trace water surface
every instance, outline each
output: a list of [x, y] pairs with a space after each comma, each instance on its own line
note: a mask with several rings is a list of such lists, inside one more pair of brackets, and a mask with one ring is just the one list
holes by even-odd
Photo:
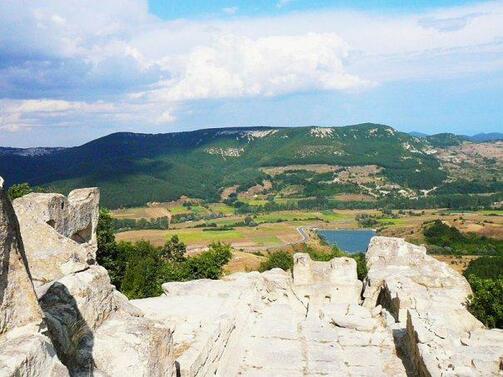
[[352, 253], [357, 253], [366, 252], [371, 238], [377, 234], [374, 230], [334, 230], [318, 229], [317, 232], [321, 238], [322, 238], [330, 245], [335, 245], [345, 252]]

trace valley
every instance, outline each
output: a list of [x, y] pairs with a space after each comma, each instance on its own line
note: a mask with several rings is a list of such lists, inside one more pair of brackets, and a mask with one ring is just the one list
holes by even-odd
[[[422, 233], [424, 224], [439, 219], [465, 233], [471, 232], [479, 235], [503, 240], [503, 210], [463, 211], [433, 210], [384, 212], [377, 210], [337, 210], [277, 211], [252, 215], [236, 214], [233, 207], [219, 202], [203, 206], [186, 207], [177, 202], [171, 203], [156, 203], [148, 207], [125, 209], [112, 211], [112, 216], [120, 221], [126, 218], [137, 221], [155, 213], [183, 219], [196, 215], [203, 216], [197, 220], [189, 220], [170, 224], [169, 229], [135, 229], [119, 231], [116, 235], [117, 240], [134, 242], [146, 240], [157, 246], [162, 246], [172, 235], [178, 235], [181, 241], [186, 244], [189, 253], [196, 253], [206, 248], [211, 242], [220, 241], [229, 243], [239, 253], [229, 267], [232, 272], [257, 269], [261, 259], [260, 255], [266, 253], [287, 248], [303, 242], [306, 234], [308, 244], [320, 247], [321, 241], [312, 229], [363, 229], [357, 219], [362, 216], [374, 216], [377, 224], [373, 225], [379, 235], [404, 238], [408, 241], [418, 244], [426, 242]], [[461, 263], [462, 258], [445, 255], [438, 258], [444, 261], [466, 268], [467, 263]], [[249, 225], [245, 225], [245, 221], [248, 216]], [[299, 232], [300, 228], [304, 230], [303, 234]]]

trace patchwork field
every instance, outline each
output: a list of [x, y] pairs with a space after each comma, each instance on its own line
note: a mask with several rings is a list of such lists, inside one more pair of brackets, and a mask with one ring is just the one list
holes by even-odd
[[123, 240], [135, 242], [141, 240], [147, 240], [158, 246], [162, 245], [171, 237], [176, 234], [185, 243], [192, 249], [204, 247], [212, 242], [219, 241], [231, 243], [234, 248], [239, 249], [261, 249], [280, 246], [301, 241], [302, 237], [297, 230], [297, 226], [303, 225], [302, 223], [296, 224], [285, 222], [283, 223], [271, 223], [263, 224], [253, 227], [239, 227], [229, 230], [206, 230], [203, 228], [185, 228], [165, 230], [135, 230], [118, 233], [116, 236], [117, 240]]
[[[438, 219], [465, 232], [473, 232], [479, 235], [503, 239], [503, 210], [494, 210], [471, 212], [459, 212], [436, 210], [394, 212], [394, 216], [384, 216], [381, 211], [375, 210], [278, 211], [251, 216], [253, 222], [252, 226], [243, 226], [245, 219], [250, 216], [234, 214], [234, 209], [222, 203], [215, 203], [203, 206], [197, 205], [188, 208], [180, 204], [175, 205], [159, 204], [157, 206], [114, 211], [113, 216], [119, 219], [126, 218], [136, 218], [184, 214], [193, 214], [202, 215], [201, 219], [171, 224], [169, 230], [146, 229], [125, 231], [116, 235], [118, 240], [132, 241], [147, 240], [158, 246], [164, 244], [167, 239], [176, 234], [187, 244], [190, 250], [200, 249], [215, 241], [229, 242], [235, 249], [247, 251], [261, 251], [279, 248], [304, 241], [297, 228], [351, 229], [359, 228], [357, 217], [363, 214], [375, 216], [377, 223], [376, 227], [379, 235], [402, 237], [409, 241], [417, 243], [423, 242], [422, 227], [424, 223]], [[205, 215], [216, 215], [220, 217], [204, 219]], [[454, 264], [460, 262], [455, 259]]]

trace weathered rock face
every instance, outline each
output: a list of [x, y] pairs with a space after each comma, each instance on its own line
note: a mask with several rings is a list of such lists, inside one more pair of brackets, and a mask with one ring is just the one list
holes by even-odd
[[351, 376], [405, 376], [406, 372], [402, 362], [396, 353], [392, 332], [386, 327], [379, 310], [371, 311], [359, 305], [362, 284], [357, 278], [354, 260], [346, 258], [337, 258], [329, 262], [314, 262], [305, 254], [296, 254], [293, 275], [278, 269], [263, 273], [233, 274], [220, 281], [199, 281], [183, 283], [169, 283], [162, 285], [166, 294], [160, 297], [133, 301], [135, 305], [141, 308], [147, 317], [175, 325], [174, 342], [180, 376]]
[[42, 311], [39, 307], [33, 286], [27, 269], [23, 246], [19, 231], [19, 227], [11, 204], [0, 185], [0, 376], [50, 376], [65, 375], [66, 370], [56, 357], [54, 349], [49, 339], [41, 332], [45, 326]]
[[397, 321], [393, 326], [398, 331], [402, 331], [405, 350], [416, 374], [420, 376], [499, 376], [503, 374], [503, 330], [486, 330], [481, 323], [468, 312], [465, 306], [467, 297], [471, 292], [468, 282], [460, 275], [444, 264], [427, 255], [425, 248], [409, 244], [400, 239], [380, 237], [372, 238], [367, 255], [367, 262], [369, 270], [364, 293], [366, 307], [374, 307], [379, 304], [388, 309]]
[[32, 323], [38, 323], [42, 321], [42, 313], [38, 305], [37, 299], [26, 266], [26, 259], [24, 253], [23, 245], [20, 237], [19, 226], [12, 207], [8, 199], [0, 187], [0, 266], [1, 270], [0, 285], [0, 335], [17, 327]]
[[93, 264], [96, 257], [96, 230], [99, 214], [99, 192], [96, 188], [73, 190], [67, 198], [60, 194], [32, 193], [17, 199], [13, 203], [21, 228], [27, 258], [32, 277], [37, 286], [61, 277], [66, 274], [84, 269], [89, 264]]
[[308, 298], [311, 303], [316, 302], [317, 304], [328, 303], [350, 303], [359, 304], [361, 300], [362, 282], [358, 280], [357, 276], [355, 259], [349, 258], [335, 258], [328, 262], [322, 262], [312, 261], [309, 255], [300, 253], [294, 255], [293, 283], [296, 291], [302, 298]]
[[[6, 300], [2, 300], [2, 317], [5, 302], [5, 316], [1, 320], [10, 338], [0, 336], [0, 376], [102, 376], [174, 376], [175, 370], [173, 351], [172, 330], [162, 323], [148, 319], [111, 285], [107, 270], [95, 264], [99, 192], [95, 189], [74, 190], [67, 198], [58, 194], [30, 194], [14, 201], [20, 224], [18, 228], [14, 211], [6, 198], [2, 196], [2, 213], [8, 214], [1, 218], [0, 228], [2, 232], [0, 236], [3, 266], [1, 280], [6, 282]], [[25, 322], [47, 329], [48, 337], [35, 331], [22, 331]], [[19, 227], [27, 250], [25, 261], [19, 236]], [[25, 266], [30, 267], [36, 286], [35, 291]], [[16, 289], [10, 286], [10, 282], [17, 284]], [[4, 255], [10, 256], [8, 262]]]

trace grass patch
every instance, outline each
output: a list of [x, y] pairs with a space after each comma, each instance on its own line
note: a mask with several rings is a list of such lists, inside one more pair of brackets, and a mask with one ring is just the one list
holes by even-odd
[[169, 210], [173, 215], [184, 214], [192, 213], [190, 212], [192, 211], [188, 209], [188, 208], [181, 205], [177, 205], [177, 206], [170, 207]]
[[243, 234], [237, 230], [224, 231], [226, 230], [218, 231], [206, 232], [201, 229], [176, 229], [178, 230], [168, 231], [165, 234], [166, 238], [171, 238], [174, 234], [178, 235], [181, 241], [185, 243], [192, 244], [205, 242], [222, 241], [232, 241], [237, 240], [243, 238]]
[[215, 213], [221, 213], [225, 215], [232, 215], [235, 213], [234, 208], [224, 203], [210, 203], [209, 206], [210, 210]]

